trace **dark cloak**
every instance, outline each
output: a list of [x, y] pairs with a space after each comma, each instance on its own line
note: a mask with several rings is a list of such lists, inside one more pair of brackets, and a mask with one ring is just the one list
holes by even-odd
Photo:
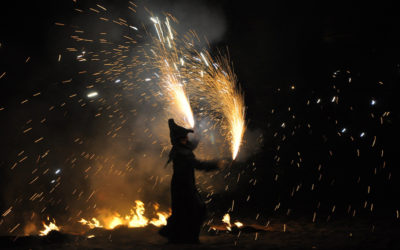
[[[193, 152], [192, 152], [197, 146], [198, 142], [189, 142], [186, 144], [182, 144], [177, 140], [172, 140], [173, 137], [171, 129], [171, 139], [174, 143], [169, 156], [169, 161], [173, 161], [173, 174], [171, 182], [171, 203], [172, 213], [167, 222], [167, 226], [166, 226], [160, 230], [160, 234], [169, 238], [170, 241], [175, 242], [190, 243], [197, 242], [200, 230], [206, 215], [206, 206], [199, 193], [195, 184], [195, 169], [207, 171], [217, 169], [217, 162], [206, 162], [197, 160]], [[181, 136], [187, 136], [187, 132], [180, 135]], [[170, 130], [171, 128], [171, 121], [170, 123]]]

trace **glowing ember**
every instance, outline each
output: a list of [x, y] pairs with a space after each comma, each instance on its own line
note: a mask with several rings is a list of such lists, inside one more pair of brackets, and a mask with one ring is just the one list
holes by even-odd
[[79, 222], [90, 227], [92, 229], [96, 227], [102, 227], [100, 223], [96, 218], [92, 218], [92, 220], [90, 221], [88, 221], [82, 218]]
[[243, 225], [243, 223], [236, 221], [238, 222], [234, 222], [234, 224], [237, 226], [235, 227], [241, 228]]
[[223, 222], [227, 225], [228, 226], [226, 226], [229, 231], [231, 231], [230, 215], [228, 213], [224, 215], [222, 221]]
[[[231, 230], [232, 225], [230, 221], [231, 219], [230, 220], [230, 216], [228, 213], [224, 215], [222, 221], [223, 222], [226, 224], [226, 227], [230, 232]], [[237, 221], [233, 223], [237, 228], [241, 228], [243, 225], [244, 224], [238, 221]]]
[[44, 236], [48, 234], [49, 232], [54, 230], [58, 231], [61, 229], [55, 224], [55, 220], [52, 221], [54, 222], [50, 222], [49, 225], [46, 225], [43, 221], [44, 230], [40, 231], [40, 236]]

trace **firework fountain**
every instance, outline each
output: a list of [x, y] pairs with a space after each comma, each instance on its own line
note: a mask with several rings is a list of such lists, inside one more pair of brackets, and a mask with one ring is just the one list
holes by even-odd
[[[106, 24], [105, 29], [118, 25], [128, 31], [115, 40], [105, 32], [96, 33], [82, 23], [66, 24], [56, 21], [55, 26], [72, 33], [70, 37], [73, 41], [66, 51], [56, 55], [56, 60], [60, 65], [64, 63], [71, 64], [70, 58], [80, 66], [77, 76], [86, 80], [84, 97], [76, 101], [79, 107], [84, 109], [90, 105], [96, 106], [94, 118], [107, 124], [97, 130], [106, 130], [105, 135], [111, 140], [117, 139], [130, 121], [122, 106], [129, 100], [140, 106], [148, 100], [151, 107], [162, 106], [162, 112], [150, 114], [146, 111], [146, 119], [151, 120], [173, 117], [181, 124], [189, 128], [195, 127], [195, 114], [198, 121], [212, 121], [211, 127], [217, 127], [230, 146], [232, 160], [237, 156], [245, 128], [245, 115], [244, 100], [228, 57], [220, 56], [215, 58], [203, 48], [198, 48], [200, 42], [194, 30], [182, 36], [173, 29], [172, 23], [177, 23], [176, 19], [170, 15], [160, 18], [154, 16], [150, 17], [152, 30], [146, 33], [151, 40], [137, 47], [136, 38], [143, 37], [138, 28], [122, 18], [113, 20], [106, 7], [99, 5], [88, 10], [90, 16], [99, 17], [100, 21]], [[58, 167], [45, 170], [44, 175], [53, 172], [54, 176], [50, 179], [34, 176], [28, 183], [49, 183], [52, 187], [49, 192], [54, 196], [62, 188], [71, 193], [71, 200], [77, 199], [77, 209], [66, 201], [65, 210], [77, 210], [77, 214], [67, 219], [89, 228], [99, 228], [112, 229], [118, 226], [143, 227], [148, 225], [161, 226], [165, 224], [169, 213], [155, 205], [145, 213], [145, 207], [144, 195], [131, 206], [132, 197], [125, 201], [119, 200], [111, 201], [103, 198], [115, 199], [112, 193], [122, 187], [111, 183], [104, 184], [102, 180], [112, 178], [124, 181], [133, 170], [132, 161], [135, 165], [146, 164], [157, 166], [158, 162], [140, 161], [142, 154], [138, 154], [127, 159], [116, 159], [115, 154], [92, 145], [77, 154], [63, 155], [66, 165], [71, 164], [71, 169], [77, 166], [84, 166], [83, 176], [90, 188], [86, 189], [64, 184], [64, 177], [70, 170], [66, 168]], [[57, 215], [47, 211], [45, 205], [40, 212], [34, 212], [31, 221], [45, 221], [40, 217], [47, 218], [48, 223], [42, 222], [43, 230], [35, 229], [23, 229], [23, 234], [39, 233], [44, 236], [52, 230], [68, 230], [75, 227], [66, 225]], [[162, 154], [168, 144], [165, 135], [153, 135], [162, 125], [155, 125], [152, 129], [144, 128], [144, 135], [136, 135], [135, 140], [155, 137], [149, 154], [158, 155]], [[29, 197], [31, 201], [45, 202], [44, 191], [39, 188]], [[46, 149], [32, 165], [45, 165], [51, 150]], [[28, 161], [24, 149], [17, 156], [22, 158], [10, 167], [12, 171]], [[69, 94], [66, 101], [59, 106], [63, 108], [79, 96], [78, 90], [70, 87], [74, 92]], [[84, 133], [72, 139], [73, 144], [87, 146]], [[141, 177], [155, 179], [155, 185], [162, 182], [167, 173], [160, 171], [161, 179], [154, 175]], [[9, 229], [9, 233], [14, 233], [23, 227], [23, 223], [17, 222]], [[37, 135], [33, 144], [46, 143], [46, 136]], [[72, 86], [73, 78], [61, 80], [62, 86]], [[3, 218], [12, 214], [16, 206], [12, 206], [3, 213]], [[33, 131], [28, 122], [22, 134], [29, 134]], [[50, 113], [58, 108], [54, 105], [49, 107], [46, 114], [51, 119]], [[129, 1], [129, 9], [135, 12], [136, 5]], [[35, 92], [33, 98], [47, 93]], [[48, 118], [41, 118], [41, 125], [46, 123]], [[141, 73], [152, 74], [142, 79]], [[136, 116], [136, 108], [128, 110]], [[86, 12], [81, 9], [75, 8], [79, 14]], [[132, 100], [133, 92], [140, 98]], [[132, 189], [142, 190], [141, 186], [137, 185]], [[133, 140], [133, 135], [138, 131], [133, 131], [129, 140]], [[21, 102], [21, 105], [28, 103], [28, 99]], [[116, 207], [106, 206], [114, 202]], [[108, 139], [99, 136], [99, 141]], [[83, 204], [81, 197], [87, 196]], [[123, 166], [117, 170], [115, 165]], [[112, 86], [103, 84], [112, 82]], [[136, 129], [142, 128], [141, 124]]]
[[[151, 19], [154, 24], [155, 30], [157, 34], [157, 38], [153, 37], [153, 41], [150, 56], [148, 57], [148, 62], [157, 72], [153, 73], [160, 78], [158, 80], [160, 87], [161, 93], [166, 95], [168, 100], [169, 108], [171, 115], [178, 118], [177, 120], [182, 120], [186, 127], [194, 128], [194, 117], [186, 91], [185, 82], [179, 67], [182, 60], [181, 54], [182, 50], [178, 46], [175, 41], [173, 32], [168, 17], [165, 20], [165, 22], [161, 22], [158, 17], [152, 17]], [[178, 119], [182, 117], [184, 119]]]
[[198, 109], [207, 109], [205, 113], [221, 127], [220, 131], [224, 134], [231, 145], [232, 160], [236, 158], [240, 147], [245, 129], [245, 107], [243, 94], [238, 86], [237, 78], [234, 72], [228, 56], [224, 56], [220, 54], [214, 59], [212, 55], [208, 52], [197, 49], [196, 42], [199, 39], [193, 31], [185, 35], [182, 40], [170, 24], [170, 19], [168, 15], [162, 23], [158, 17], [152, 17], [151, 19], [154, 25], [157, 35], [154, 39], [150, 51], [147, 57], [149, 65], [161, 73], [155, 75], [159, 78], [160, 87], [161, 91], [168, 97], [167, 100], [170, 106], [174, 106], [176, 111], [183, 115], [177, 117], [184, 117], [183, 122], [189, 127], [193, 127], [194, 123], [193, 114], [186, 93], [188, 92], [192, 97], [193, 105]]
[[[232, 159], [235, 159], [239, 151], [245, 129], [245, 110], [243, 94], [237, 86], [237, 79], [234, 73], [228, 57], [220, 55], [215, 60], [208, 52], [200, 52], [199, 54], [204, 63], [196, 66], [199, 68], [198, 75], [194, 80], [196, 88], [200, 96], [205, 96], [210, 104], [211, 108], [218, 116], [222, 115], [220, 122], [222, 130], [226, 136], [231, 145]], [[197, 60], [195, 64], [200, 64]]]

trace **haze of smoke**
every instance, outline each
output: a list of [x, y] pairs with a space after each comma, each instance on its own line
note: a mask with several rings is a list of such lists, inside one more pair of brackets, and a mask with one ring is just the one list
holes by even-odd
[[[99, 105], [88, 102], [87, 108], [82, 109], [78, 103], [69, 102], [70, 108], [57, 107], [57, 112], [48, 116], [48, 125], [45, 130], [36, 133], [44, 135], [45, 141], [42, 145], [25, 146], [25, 141], [20, 141], [20, 148], [31, 155], [25, 163], [30, 166], [12, 171], [4, 171], [10, 178], [2, 198], [7, 205], [3, 209], [13, 206], [12, 216], [7, 217], [1, 229], [7, 234], [10, 226], [23, 222], [27, 224], [20, 227], [26, 233], [35, 233], [45, 217], [56, 218], [60, 225], [72, 224], [82, 216], [94, 216], [105, 209], [121, 212], [127, 211], [134, 204], [134, 200], [140, 199], [146, 202], [159, 202], [164, 209], [170, 207], [169, 187], [172, 170], [171, 165], [164, 169], [170, 147], [167, 119], [170, 118], [160, 106], [154, 108], [152, 100], [140, 102], [128, 94], [120, 99], [122, 109], [116, 114], [125, 114], [126, 123], [115, 138], [107, 134], [110, 129], [110, 121], [103, 116], [93, 119], [98, 112]], [[180, 1], [144, 1], [137, 6], [145, 6], [155, 13], [168, 12], [177, 17], [180, 23], [175, 29], [180, 33], [185, 33], [190, 29], [195, 30], [200, 37], [206, 36], [210, 43], [219, 41], [225, 33], [226, 25], [222, 11], [201, 1], [190, 2]], [[198, 158], [208, 160], [215, 159], [221, 155], [229, 155], [228, 146], [223, 150], [224, 140], [210, 121], [204, 119], [199, 122], [196, 132], [202, 137], [199, 147], [195, 152]], [[70, 21], [72, 26], [86, 30], [88, 38], [106, 30], [114, 43], [122, 43], [124, 30], [115, 25], [101, 23], [90, 16], [80, 15]], [[42, 96], [58, 103], [65, 99], [66, 94], [76, 90], [83, 99], [88, 90], [82, 89], [82, 82], [93, 82], [94, 78], [84, 76], [67, 87], [58, 83], [55, 90], [46, 86]], [[60, 183], [50, 196], [45, 196], [44, 204], [29, 201], [29, 196], [36, 193], [46, 192], [53, 187], [52, 180], [60, 177], [54, 173], [58, 168], [62, 169]], [[117, 86], [97, 87], [102, 98], [112, 103], [116, 93], [127, 93]], [[67, 68], [63, 68], [60, 74], [67, 79], [77, 71], [81, 71], [83, 66], [70, 62]], [[96, 51], [102, 49], [104, 45], [94, 43], [90, 45], [72, 42], [73, 45], [86, 51]], [[106, 13], [107, 17], [116, 19], [125, 15], [123, 11], [119, 12], [117, 6], [107, 6], [110, 11]], [[47, 113], [49, 103], [44, 103], [40, 109], [33, 102], [30, 107], [44, 111], [29, 113], [35, 118]], [[28, 184], [36, 167], [41, 175], [48, 168], [48, 172], [36, 182]], [[62, 39], [62, 34], [57, 33], [57, 48], [70, 47], [71, 43]], [[149, 23], [149, 16], [147, 12], [139, 10], [136, 17], [144, 23]], [[201, 175], [217, 190], [222, 190], [223, 185], [217, 186], [214, 179], [209, 178], [209, 174]], [[95, 72], [101, 69], [98, 64], [90, 64], [83, 69]], [[150, 92], [151, 85], [131, 90], [135, 93]], [[39, 164], [35, 163], [36, 156], [44, 154], [50, 148], [49, 156], [43, 158]], [[63, 62], [75, 59], [64, 55]], [[133, 81], [129, 75], [120, 79]], [[137, 56], [134, 47], [130, 56]], [[11, 161], [2, 165], [13, 165]], [[21, 120], [26, 119], [21, 112]], [[131, 111], [136, 109], [135, 116]], [[111, 128], [115, 129], [114, 123]]]

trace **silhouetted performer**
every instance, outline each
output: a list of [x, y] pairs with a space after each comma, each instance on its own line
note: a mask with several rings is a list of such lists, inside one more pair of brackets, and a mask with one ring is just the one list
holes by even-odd
[[205, 162], [197, 160], [192, 151], [198, 146], [198, 141], [189, 141], [188, 137], [188, 133], [193, 133], [193, 130], [184, 128], [176, 124], [172, 118], [168, 120], [170, 132], [170, 136], [172, 147], [167, 164], [172, 161], [173, 163], [173, 174], [171, 184], [171, 199], [172, 215], [168, 218], [166, 226], [161, 229], [159, 233], [163, 236], [168, 238], [171, 243], [198, 243], [199, 235], [201, 227], [205, 219], [206, 211], [206, 207], [197, 190], [195, 183], [194, 169], [209, 171], [218, 169], [218, 166], [223, 164], [223, 161], [217, 162]]

